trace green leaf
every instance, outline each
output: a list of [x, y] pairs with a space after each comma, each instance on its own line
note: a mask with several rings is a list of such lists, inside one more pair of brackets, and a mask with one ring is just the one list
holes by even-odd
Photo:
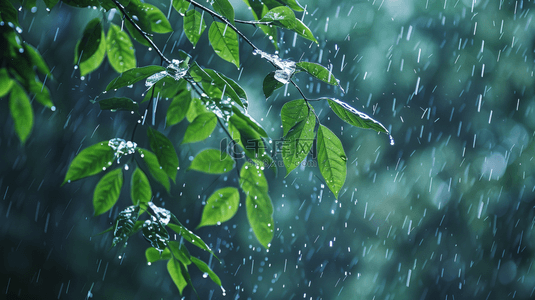
[[137, 166], [132, 175], [131, 180], [131, 199], [133, 204], [136, 205], [144, 204], [144, 210], [148, 202], [152, 199], [152, 192], [150, 184], [148, 179], [144, 172]]
[[232, 218], [236, 213], [238, 209], [240, 197], [238, 189], [231, 187], [226, 187], [216, 191], [209, 197], [205, 206], [204, 207], [200, 224], [196, 227], [198, 228], [211, 225], [218, 225]]
[[250, 224], [257, 239], [265, 248], [269, 248], [272, 239], [274, 235], [273, 207], [268, 192], [268, 184], [262, 170], [258, 167], [246, 161], [243, 166], [240, 173], [240, 185], [246, 196], [246, 205], [247, 217]]
[[181, 236], [187, 241], [201, 249], [207, 251], [215, 256], [215, 254], [202, 239], [191, 231], [187, 229], [187, 228], [180, 224], [176, 224], [170, 223], [166, 225], [173, 230], [173, 231]]
[[317, 45], [318, 43], [318, 42], [311, 31], [310, 30], [300, 19], [297, 19], [296, 26], [293, 30], [295, 32], [299, 35], [309, 40], [316, 42]]
[[49, 70], [48, 66], [38, 51], [32, 45], [25, 43], [23, 43], [24, 48], [30, 59], [31, 63], [35, 66], [36, 66], [37, 70], [41, 73], [48, 76], [51, 76], [50, 70]]
[[234, 10], [232, 6], [228, 0], [214, 0], [212, 4], [212, 6], [216, 12], [223, 16], [224, 17], [234, 25], [234, 17], [235, 15]]
[[145, 149], [139, 147], [135, 149], [140, 153], [143, 160], [147, 166], [152, 177], [157, 181], [162, 184], [168, 193], [170, 192], [170, 184], [169, 179], [167, 174], [159, 164], [157, 156], [153, 153], [146, 149]]
[[265, 144], [259, 132], [255, 131], [255, 126], [251, 126], [249, 120], [241, 118], [238, 114], [235, 114], [230, 117], [228, 125], [228, 129], [234, 141], [240, 145], [248, 157], [255, 160], [259, 163], [265, 166], [269, 166], [276, 168], [271, 157], [269, 155]]
[[146, 256], [147, 263], [152, 263], [161, 260], [167, 260], [172, 259], [171, 251], [167, 248], [163, 250], [163, 252], [158, 251], [155, 247], [150, 247], [146, 249], [145, 254], [145, 258]]
[[104, 99], [98, 102], [99, 105], [101, 110], [105, 110], [118, 111], [116, 110], [133, 111], [138, 112], [139, 107], [137, 103], [131, 99], [130, 98], [122, 97], [111, 97], [113, 98]]
[[122, 73], [116, 78], [111, 81], [106, 88], [106, 91], [108, 91], [131, 85], [139, 81], [143, 80], [152, 75], [166, 70], [165, 68], [160, 66], [153, 65], [151, 66], [147, 66], [128, 70]]
[[214, 21], [211, 25], [209, 31], [209, 39], [210, 43], [216, 54], [225, 60], [236, 65], [237, 68], [239, 68], [239, 48], [238, 37], [236, 33], [230, 28], [228, 28], [226, 24], [220, 22]]
[[180, 15], [184, 16], [188, 8], [190, 3], [188, 1], [184, 0], [172, 0], [172, 4], [175, 9]]
[[238, 119], [239, 118], [243, 120], [255, 131], [262, 137], [266, 138], [269, 136], [268, 135], [261, 125], [248, 114], [247, 112], [243, 113], [237, 108], [233, 106], [233, 112], [235, 116], [236, 114]]
[[218, 74], [222, 79], [226, 81], [226, 82], [236, 93], [240, 99], [241, 103], [237, 103], [245, 109], [247, 109], [248, 105], [247, 100], [247, 96], [245, 90], [237, 83], [223, 74], [218, 72]]
[[[130, 22], [125, 20], [124, 24], [133, 39], [144, 46], [151, 47], [151, 45], [147, 40]], [[143, 31], [148, 32], [149, 32], [148, 28], [151, 25], [146, 22], [146, 15], [147, 14], [141, 13], [145, 17], [140, 19], [137, 23]], [[137, 14], [129, 14], [132, 16], [137, 16]], [[141, 22], [141, 20], [145, 21], [145, 22]], [[150, 36], [149, 39], [151, 39]]]
[[141, 5], [147, 14], [147, 17], [150, 23], [151, 28], [152, 32], [157, 33], [167, 33], [173, 31], [172, 27], [163, 12], [155, 6], [147, 3], [142, 3]]
[[357, 110], [346, 103], [337, 99], [333, 98], [322, 98], [328, 100], [329, 105], [335, 114], [341, 119], [347, 123], [357, 127], [368, 129], [372, 129], [378, 132], [389, 133], [385, 126], [380, 123], [367, 115]]
[[106, 52], [106, 42], [105, 35], [102, 29], [101, 21], [99, 18], [95, 18], [86, 25], [81, 40], [77, 43], [75, 51], [75, 64], [79, 64], [80, 74], [83, 76], [93, 71], [98, 68], [104, 59]]
[[118, 168], [111, 171], [106, 174], [100, 179], [95, 188], [93, 198], [94, 215], [97, 216], [101, 214], [106, 212], [114, 206], [117, 201], [119, 197], [123, 182], [123, 177], [122, 168]]
[[275, 79], [275, 71], [271, 71], [264, 79], [263, 84], [263, 92], [267, 100], [273, 93], [276, 90], [284, 86], [284, 83], [281, 82]]
[[107, 54], [108, 60], [116, 72], [122, 73], [128, 70], [136, 67], [135, 49], [130, 38], [126, 32], [122, 31], [120, 27], [112, 23], [111, 22], [108, 32], [106, 46], [107, 44]]
[[151, 148], [156, 155], [158, 160], [159, 164], [172, 181], [175, 182], [176, 177], [179, 164], [178, 155], [177, 157], [176, 151], [171, 141], [164, 135], [158, 131], [148, 127], [147, 134], [149, 138]]
[[62, 185], [68, 182], [70, 182], [90, 176], [97, 174], [101, 172], [110, 166], [111, 166], [114, 158], [114, 152], [111, 147], [108, 146], [108, 141], [103, 141], [82, 150], [73, 160], [70, 165]]
[[[212, 80], [209, 86], [204, 89], [212, 99], [223, 99], [225, 95], [231, 99], [239, 105], [243, 107], [243, 105], [240, 98], [236, 92], [230, 84], [222, 77], [220, 73], [211, 69], [204, 69], [205, 73], [206, 73], [210, 76]], [[213, 91], [215, 90], [210, 87], [217, 87], [217, 93], [209, 93], [208, 90]], [[224, 90], [224, 95], [223, 93]]]
[[60, 1], [58, 0], [44, 0], [44, 2], [47, 8], [51, 9]]
[[53, 107], [53, 103], [51, 99], [50, 98], [50, 94], [49, 90], [42, 82], [37, 79], [37, 77], [34, 77], [32, 81], [27, 82], [29, 91], [35, 95], [35, 100], [46, 107], [50, 108]]
[[206, 28], [206, 25], [202, 14], [196, 10], [192, 9], [193, 10], [186, 11], [183, 21], [183, 28], [185, 34], [188, 39], [193, 45], [195, 47], [200, 37]]
[[167, 268], [168, 272], [173, 281], [178, 289], [181, 296], [184, 289], [187, 285], [187, 281], [184, 277], [184, 272], [187, 272], [180, 262], [175, 259], [171, 259], [168, 261]]
[[192, 101], [191, 92], [187, 90], [184, 90], [174, 97], [171, 103], [168, 108], [166, 115], [166, 126], [171, 126], [176, 124], [183, 120], [186, 115], [188, 111]]
[[194, 119], [192, 123], [189, 124], [186, 130], [182, 143], [183, 144], [201, 141], [209, 137], [215, 128], [217, 123], [217, 116], [211, 112], [206, 112], [208, 113], [203, 113], [199, 115]]
[[306, 103], [304, 99], [300, 99], [294, 100], [285, 103], [281, 109], [281, 120], [283, 128], [283, 135], [286, 136], [290, 129], [294, 126], [301, 121], [306, 119], [309, 115], [309, 107]]
[[14, 26], [18, 27], [20, 26], [18, 20], [18, 12], [9, 1], [5, 1], [4, 0], [0, 1], [0, 16], [1, 20], [7, 24], [7, 23], [11, 22]]
[[313, 111], [309, 111], [308, 117], [305, 119], [300, 121], [290, 129], [284, 138], [284, 141], [282, 151], [283, 162], [286, 167], [286, 176], [301, 163], [306, 158], [312, 147], [315, 134], [314, 130], [316, 123], [316, 117]]
[[216, 149], [206, 149], [196, 155], [188, 169], [206, 173], [211, 174], [221, 174], [230, 171], [234, 166], [234, 160], [226, 153]]
[[201, 115], [201, 114], [210, 112], [202, 102], [199, 98], [193, 98], [188, 110], [186, 114], [186, 117], [189, 123], [193, 122], [197, 116]]
[[199, 270], [207, 274], [211, 278], [213, 282], [220, 286], [221, 286], [221, 281], [219, 278], [211, 269], [205, 262], [195, 257], [191, 257], [191, 261], [199, 268]]
[[289, 8], [285, 6], [280, 6], [272, 9], [267, 12], [260, 20], [262, 22], [270, 22], [274, 25], [280, 27], [290, 30], [293, 30], [296, 26], [297, 20], [293, 11]]
[[185, 245], [176, 241], [169, 241], [168, 245], [171, 250], [171, 252], [174, 256], [177, 259], [185, 266], [187, 266], [191, 264], [191, 256], [188, 251]]
[[151, 215], [151, 220], [146, 220], [143, 224], [142, 232], [145, 239], [150, 243], [152, 247], [156, 248], [159, 251], [163, 251], [166, 247], [169, 239], [169, 235], [164, 225], [155, 217]]
[[326, 127], [320, 124], [318, 131], [317, 140], [317, 160], [320, 171], [325, 180], [328, 187], [332, 191], [336, 198], [338, 198], [338, 194], [344, 183], [346, 178], [346, 171], [347, 167], [346, 165], [347, 159], [341, 142], [335, 134]]
[[34, 118], [32, 107], [29, 99], [27, 95], [23, 89], [17, 84], [13, 84], [11, 88], [11, 92], [10, 96], [9, 103], [10, 112], [14, 122], [16, 132], [22, 144], [24, 144], [29, 135], [31, 131], [33, 126]]
[[295, 0], [278, 0], [285, 4], [292, 9], [296, 11], [302, 11], [304, 10], [302, 6]]
[[296, 66], [302, 70], [308, 73], [314, 77], [326, 83], [337, 86], [339, 85], [339, 81], [331, 74], [333, 73], [323, 66], [319, 64], [310, 62], [300, 61], [302, 62], [297, 62]]
[[12, 87], [15, 82], [11, 79], [6, 68], [1, 68], [0, 71], [0, 98], [1, 98], [7, 95], [10, 91]]
[[124, 240], [126, 242], [129, 236], [133, 235], [134, 228], [138, 218], [139, 214], [140, 207], [136, 205], [137, 206], [130, 206], [121, 211], [115, 221], [114, 226], [114, 237], [112, 243], [112, 247], [114, 247], [118, 244]]

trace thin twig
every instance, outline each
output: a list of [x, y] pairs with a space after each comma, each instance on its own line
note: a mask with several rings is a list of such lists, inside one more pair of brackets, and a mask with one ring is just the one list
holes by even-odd
[[[219, 19], [234, 31], [247, 43], [255, 50], [261, 50], [255, 45], [241, 32], [228, 20], [210, 9], [192, 0], [186, 0], [194, 6], [210, 14], [211, 16]], [[113, 0], [116, 1], [118, 0]]]
[[234, 22], [237, 23], [252, 25], [256, 27], [258, 25], [267, 25], [265, 26], [272, 24], [272, 22], [268, 21], [263, 21], [265, 22], [259, 21], [251, 21], [241, 20], [235, 19]]
[[167, 58], [164, 55], [156, 45], [149, 37], [149, 34], [139, 27], [139, 26], [128, 14], [124, 6], [116, 0], [113, 0], [113, 1], [120, 11], [135, 28], [150, 44], [156, 51], [161, 58], [163, 60], [169, 64], [173, 63]]

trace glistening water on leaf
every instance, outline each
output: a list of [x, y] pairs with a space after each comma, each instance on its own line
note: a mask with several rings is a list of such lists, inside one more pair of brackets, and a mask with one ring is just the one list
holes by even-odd
[[93, 198], [94, 215], [97, 216], [106, 212], [112, 208], [115, 204], [119, 198], [120, 193], [123, 183], [123, 172], [121, 167], [111, 171], [106, 174], [100, 179], [95, 188]]

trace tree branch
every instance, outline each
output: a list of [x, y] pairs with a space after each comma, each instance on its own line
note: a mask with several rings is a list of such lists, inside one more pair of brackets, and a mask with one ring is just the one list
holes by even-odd
[[164, 55], [156, 45], [149, 37], [149, 34], [139, 27], [139, 26], [128, 14], [124, 6], [116, 0], [113, 0], [113, 1], [122, 14], [149, 43], [156, 51], [161, 58], [163, 60], [169, 64], [173, 63], [166, 57]]
[[185, 0], [190, 3], [194, 6], [210, 14], [212, 17], [220, 19], [220, 20], [233, 30], [247, 43], [255, 50], [261, 50], [255, 45], [241, 32], [228, 20], [217, 13], [206, 7], [192, 0]]

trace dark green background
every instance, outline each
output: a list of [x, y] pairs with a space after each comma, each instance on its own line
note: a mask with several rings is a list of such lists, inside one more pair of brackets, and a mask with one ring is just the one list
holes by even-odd
[[[267, 171], [274, 208], [275, 236], [269, 251], [262, 249], [250, 230], [243, 206], [235, 218], [219, 226], [202, 228], [194, 231], [214, 248], [223, 263], [210, 262], [222, 281], [227, 295], [192, 266], [191, 276], [202, 299], [530, 299], [535, 288], [534, 253], [534, 157], [535, 101], [533, 89], [535, 16], [531, 2], [475, 0], [445, 1], [424, 0], [344, 1], [301, 1], [309, 13], [303, 19], [318, 38], [319, 46], [286, 32], [282, 36], [281, 57], [333, 65], [333, 72], [347, 90], [345, 95], [302, 74], [297, 75], [299, 85], [309, 97], [334, 96], [381, 121], [391, 131], [396, 143], [390, 147], [388, 137], [342, 123], [323, 102], [314, 104], [321, 121], [341, 138], [348, 157], [348, 177], [337, 201], [325, 186], [316, 167], [300, 167], [287, 177]], [[6, 99], [0, 99], [0, 154], [0, 231], [3, 262], [0, 278], [0, 294], [10, 299], [84, 299], [90, 290], [94, 299], [180, 299], [178, 291], [168, 276], [164, 262], [147, 266], [143, 252], [148, 245], [139, 234], [129, 240], [128, 247], [109, 250], [111, 235], [94, 236], [109, 226], [119, 210], [131, 203], [125, 186], [118, 204], [110, 213], [92, 218], [92, 191], [99, 176], [59, 187], [71, 160], [80, 149], [113, 137], [129, 138], [137, 117], [124, 112], [100, 112], [98, 105], [90, 103], [116, 75], [107, 62], [82, 81], [73, 66], [74, 48], [87, 22], [102, 12], [59, 5], [48, 14], [40, 1], [36, 13], [25, 10], [19, 13], [24, 39], [37, 47], [51, 68], [55, 80], [47, 80], [57, 110], [53, 112], [34, 104], [36, 119], [32, 134], [23, 147], [16, 138]], [[279, 112], [284, 102], [299, 98], [296, 89], [281, 90], [266, 102], [260, 87], [264, 76], [273, 69], [243, 43], [241, 50], [242, 71], [214, 55], [205, 33], [194, 50], [181, 32], [181, 17], [173, 11], [170, 18], [175, 34], [158, 36], [155, 41], [171, 59], [179, 48], [191, 54], [201, 65], [219, 70], [237, 80], [247, 90], [251, 113], [275, 140], [282, 135]], [[181, 168], [170, 196], [161, 191], [154, 202], [171, 210], [192, 229], [199, 224], [203, 203], [214, 190], [228, 185], [237, 186], [235, 171], [218, 177], [186, 170], [192, 157], [202, 149], [216, 147], [225, 135], [218, 131], [209, 141], [180, 146], [186, 123], [164, 130], [166, 102], [159, 103], [156, 124], [177, 146]], [[271, 53], [275, 50], [260, 32], [243, 24], [240, 28], [261, 48]], [[156, 54], [135, 43], [138, 66], [160, 63]], [[243, 2], [233, 1], [238, 19], [252, 19]], [[118, 93], [141, 101], [142, 84]], [[147, 147], [144, 130], [139, 130], [135, 139], [140, 146]], [[191, 248], [192, 254], [209, 261], [209, 255]], [[170, 2], [161, 2], [156, 5], [167, 15]], [[195, 298], [190, 286], [185, 290], [184, 299]]]

